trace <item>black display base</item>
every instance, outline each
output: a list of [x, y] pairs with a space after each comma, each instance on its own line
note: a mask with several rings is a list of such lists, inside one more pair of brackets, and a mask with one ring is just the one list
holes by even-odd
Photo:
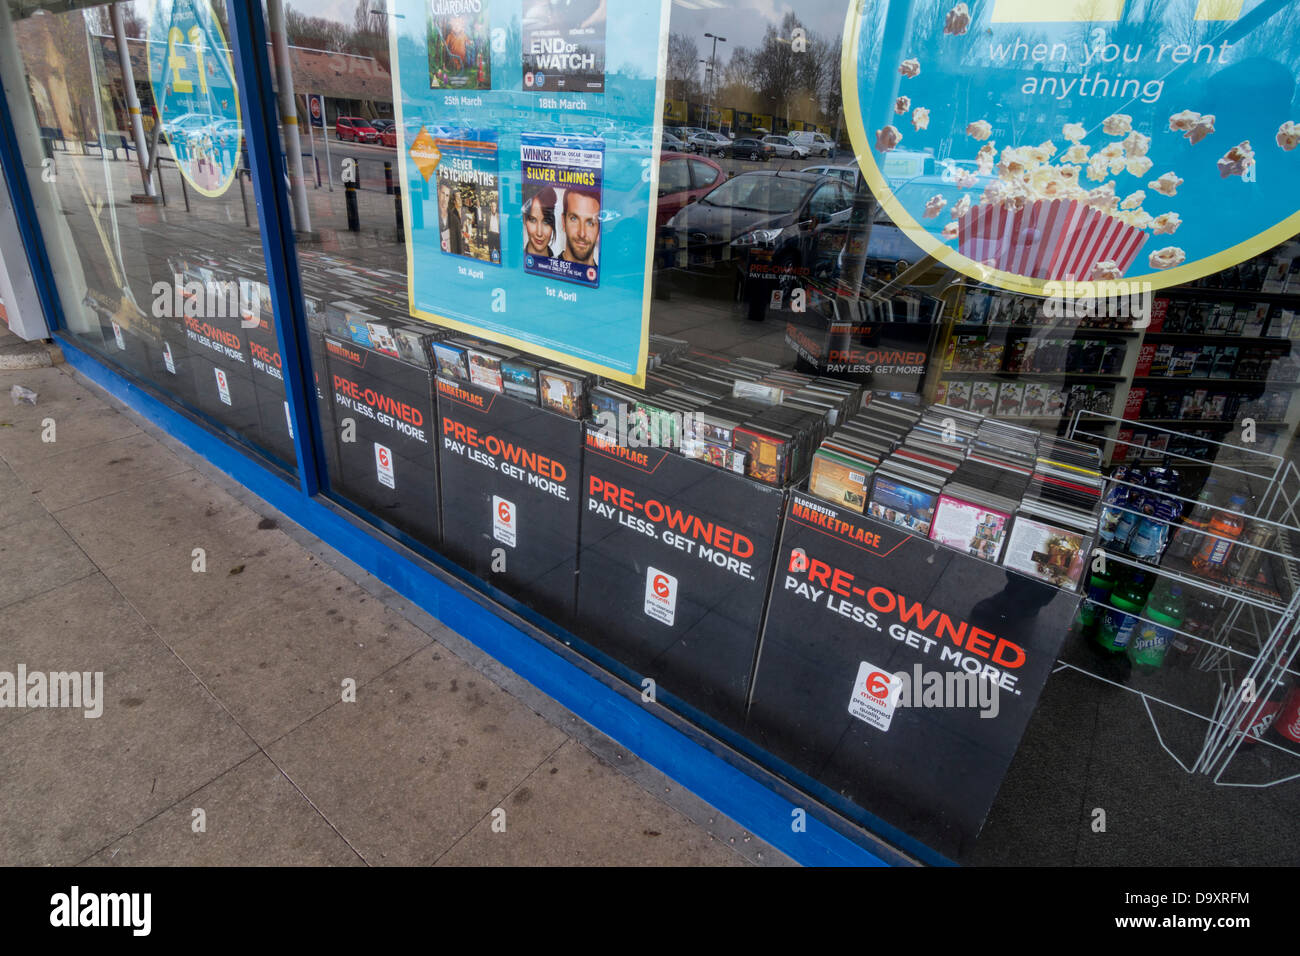
[[741, 727], [785, 496], [782, 491], [659, 448], [624, 448], [607, 441], [596, 426], [587, 425], [583, 472], [577, 633], [605, 653], [655, 681], [656, 691], [664, 691], [735, 729]]
[[[978, 835], [1068, 631], [1080, 597], [909, 533], [896, 526], [831, 505], [803, 492], [793, 492], [782, 536], [745, 733], [758, 745], [936, 850], [953, 856]], [[909, 674], [908, 706], [896, 705], [885, 719], [892, 674]], [[946, 687], [950, 677], [973, 673], [999, 684], [995, 698], [989, 684]], [[936, 679], [946, 688], [934, 694]]]
[[582, 466], [582, 423], [527, 402], [467, 383], [436, 377], [444, 552], [473, 573], [567, 628], [575, 612]]
[[436, 549], [441, 541], [440, 505], [437, 469], [436, 419], [430, 370], [345, 340], [323, 336], [334, 429], [325, 439], [333, 443], [338, 465], [330, 477], [331, 489], [427, 546]]

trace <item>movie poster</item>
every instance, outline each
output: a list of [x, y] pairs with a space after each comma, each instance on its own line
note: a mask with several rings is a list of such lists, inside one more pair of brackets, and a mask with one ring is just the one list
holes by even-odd
[[496, 132], [491, 130], [463, 130], [463, 138], [434, 140], [441, 159], [437, 168], [437, 197], [441, 248], [444, 254], [463, 257], [497, 265], [501, 264], [499, 185]]
[[436, 88], [474, 90], [491, 88], [488, 0], [430, 0], [430, 13], [428, 43], [430, 86]]
[[524, 204], [522, 212], [524, 253], [523, 261], [525, 272], [595, 287], [599, 286], [599, 270], [604, 142], [596, 138], [522, 133], [520, 137]]
[[525, 90], [600, 93], [604, 91], [605, 65], [606, 0], [525, 0], [523, 22], [523, 84]]

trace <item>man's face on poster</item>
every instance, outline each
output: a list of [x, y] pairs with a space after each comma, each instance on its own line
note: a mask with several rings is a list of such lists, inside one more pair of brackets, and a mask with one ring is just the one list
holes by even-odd
[[600, 223], [599, 218], [600, 206], [597, 198], [585, 194], [568, 191], [564, 197], [564, 228], [566, 239], [566, 247], [565, 258], [578, 263], [593, 264], [594, 251], [599, 238]]

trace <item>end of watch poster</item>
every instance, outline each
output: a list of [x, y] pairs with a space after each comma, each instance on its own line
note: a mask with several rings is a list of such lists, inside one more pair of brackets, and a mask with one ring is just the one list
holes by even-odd
[[525, 0], [523, 11], [523, 86], [525, 90], [602, 93], [605, 87], [606, 0]]

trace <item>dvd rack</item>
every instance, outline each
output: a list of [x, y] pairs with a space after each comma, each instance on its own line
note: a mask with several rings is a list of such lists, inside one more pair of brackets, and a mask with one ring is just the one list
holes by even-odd
[[[1077, 307], [1068, 299], [1057, 302], [960, 279], [937, 293], [945, 302], [943, 323], [925, 386], [926, 398], [1064, 434], [1076, 409], [1095, 413], [1092, 432], [1100, 432], [1107, 462], [1156, 461], [1167, 447], [1184, 454], [1184, 467], [1205, 468], [1209, 464], [1185, 453], [1202, 448], [1199, 439], [1221, 442], [1246, 419], [1252, 419], [1264, 450], [1284, 448], [1300, 417], [1294, 341], [1300, 338], [1300, 322], [1276, 332], [1277, 319], [1269, 318], [1268, 335], [1244, 323], [1185, 326], [1176, 318], [1186, 299], [1232, 298], [1222, 290], [1182, 287], [1162, 290], [1149, 303], [1146, 319], [1135, 318], [1121, 301], [1112, 304], [1118, 315], [1072, 316]], [[1277, 307], [1278, 293], [1235, 292], [1237, 299], [1263, 299]], [[1209, 300], [1200, 305], [1217, 315]]]
[[[1249, 581], [1215, 578], [1205, 569], [1165, 552], [1155, 564], [1109, 546], [1093, 552], [1103, 561], [1151, 575], [1194, 593], [1202, 606], [1219, 608], [1218, 615], [1195, 621], [1190, 615], [1175, 628], [1166, 619], [1154, 620], [1146, 607], [1137, 621], [1171, 630], [1186, 648], [1178, 660], [1155, 671], [1125, 673], [1079, 646], [1083, 641], [1068, 642], [1057, 669], [1071, 669], [1139, 696], [1160, 747], [1188, 774], [1203, 774], [1219, 786], [1270, 787], [1300, 778], [1300, 760], [1276, 761], [1274, 755], [1300, 759], [1300, 744], [1267, 730], [1281, 712], [1289, 690], [1300, 686], [1300, 476], [1294, 463], [1278, 454], [1203, 438], [1204, 449], [1165, 452], [1159, 462], [1175, 471], [1186, 465], [1210, 468], [1206, 481], [1248, 492], [1248, 504], [1238, 509], [1216, 505], [1214, 510], [1234, 515], [1241, 523], [1268, 529], [1267, 544], [1259, 544], [1197, 528], [1198, 539], [1259, 552], [1260, 573]], [[1079, 441], [1098, 436], [1093, 424], [1077, 415], [1071, 420], [1068, 434]], [[1198, 502], [1184, 495], [1161, 491], [1163, 497], [1177, 500], [1187, 515]], [[1106, 489], [1143, 486], [1111, 475]], [[1109, 606], [1086, 594], [1082, 603], [1101, 609]], [[1138, 513], [1122, 504], [1106, 505], [1121, 513]], [[1186, 526], [1171, 522], [1171, 532]], [[1180, 434], [1154, 425], [1154, 430]]]

